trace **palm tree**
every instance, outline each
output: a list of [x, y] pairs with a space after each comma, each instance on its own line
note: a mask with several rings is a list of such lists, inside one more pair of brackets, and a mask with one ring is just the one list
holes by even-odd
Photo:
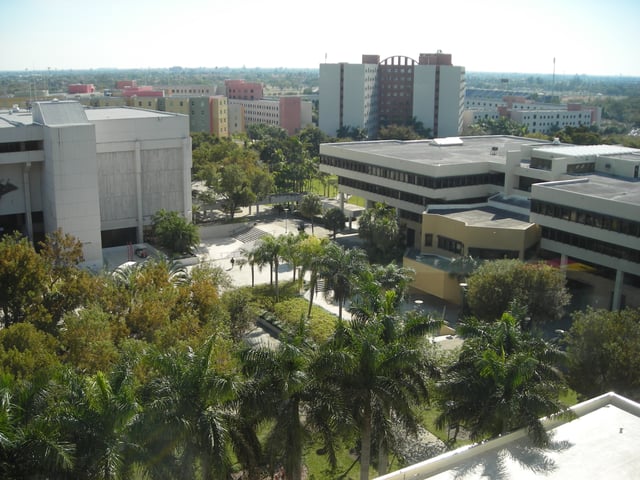
[[[437, 320], [429, 315], [423, 315], [412, 312], [403, 315], [398, 311], [403, 290], [402, 286], [396, 289], [386, 281], [390, 279], [389, 272], [402, 273], [399, 269], [372, 266], [359, 276], [350, 308], [352, 326], [357, 329], [376, 328], [379, 342], [385, 348], [397, 344], [420, 351], [421, 344], [426, 335], [438, 330], [442, 324], [442, 320]], [[393, 405], [385, 405], [379, 402], [374, 404], [373, 436], [377, 446], [378, 456], [378, 475], [386, 474], [388, 466], [388, 451], [393, 447], [391, 426], [393, 418], [399, 419], [409, 431], [416, 432], [417, 420], [412, 411]], [[432, 375], [437, 375], [439, 369], [426, 362], [421, 365]]]
[[336, 243], [329, 243], [326, 248], [321, 267], [320, 276], [325, 279], [327, 291], [333, 291], [334, 297], [338, 302], [339, 311], [338, 316], [339, 320], [342, 320], [342, 311], [345, 302], [352, 292], [355, 276], [367, 266], [366, 254], [363, 250], [356, 248], [352, 249], [348, 249]]
[[296, 235], [290, 233], [279, 237], [282, 245], [282, 259], [290, 263], [293, 271], [293, 282], [296, 282], [296, 272], [302, 261], [302, 253], [300, 247], [301, 242], [307, 235], [303, 233]]
[[258, 254], [259, 253], [257, 249], [250, 249], [243, 247], [240, 251], [243, 257], [243, 258], [239, 260], [239, 267], [242, 268], [246, 264], [250, 265], [251, 271], [251, 286], [254, 287], [255, 285], [255, 266], [259, 263]]
[[195, 471], [199, 470], [203, 479], [226, 478], [230, 468], [229, 450], [231, 445], [230, 426], [233, 422], [236, 384], [233, 374], [222, 374], [216, 371], [216, 360], [214, 356], [214, 339], [210, 338], [196, 350], [155, 352], [150, 359], [153, 370], [157, 373], [144, 388], [143, 402], [145, 409], [139, 433], [144, 440], [145, 454], [156, 462], [150, 467], [154, 476], [181, 478], [195, 478]]
[[308, 397], [309, 380], [307, 370], [310, 354], [310, 348], [301, 335], [282, 337], [278, 348], [274, 350], [265, 346], [254, 347], [243, 351], [241, 355], [243, 370], [248, 381], [244, 389], [243, 403], [245, 409], [257, 413], [259, 423], [268, 420], [274, 421], [265, 441], [268, 458], [272, 467], [279, 461], [284, 465], [286, 479], [299, 480], [302, 475], [302, 460], [303, 448], [310, 434], [303, 421], [303, 406]]
[[323, 346], [313, 367], [314, 375], [319, 383], [336, 387], [339, 393], [334, 403], [336, 411], [348, 410], [350, 423], [358, 431], [361, 448], [360, 453], [360, 476], [362, 480], [368, 479], [371, 456], [371, 446], [374, 435], [378, 435], [379, 445], [384, 445], [382, 432], [374, 426], [388, 420], [393, 413], [407, 428], [415, 427], [416, 420], [412, 408], [420, 401], [427, 398], [425, 351], [415, 343], [405, 342], [405, 335], [390, 336], [385, 340], [382, 335], [384, 327], [377, 319], [371, 319], [365, 323], [357, 321], [351, 324], [340, 321], [332, 338]]
[[101, 372], [87, 377], [71, 373], [67, 374], [68, 393], [61, 404], [61, 412], [65, 419], [66, 427], [72, 434], [76, 448], [76, 463], [74, 473], [75, 478], [119, 479], [128, 477], [138, 447], [132, 437], [132, 431], [141, 409], [136, 399], [132, 365], [123, 363], [108, 377]]
[[309, 293], [310, 297], [307, 318], [310, 318], [312, 309], [314, 296], [316, 292], [318, 278], [321, 273], [323, 267], [325, 251], [329, 244], [329, 240], [325, 238], [321, 239], [313, 236], [304, 238], [300, 244], [301, 260], [301, 266], [300, 279], [303, 280], [305, 271], [310, 271]]
[[558, 367], [564, 355], [553, 345], [522, 330], [516, 318], [506, 312], [499, 321], [488, 325], [471, 318], [457, 330], [467, 337], [457, 361], [448, 368], [439, 387], [442, 404], [442, 413], [436, 422], [442, 428], [445, 424], [465, 426], [470, 432], [473, 439], [478, 439], [501, 435], [525, 426], [536, 444], [543, 445], [549, 440], [539, 418], [566, 410], [558, 400], [558, 395], [564, 387], [564, 381]]
[[312, 193], [304, 196], [300, 204], [300, 213], [306, 218], [311, 220], [312, 231], [312, 235], [314, 235], [314, 229], [315, 217], [322, 212], [322, 207], [320, 197], [316, 194]]
[[[271, 277], [271, 285], [275, 286], [275, 295], [276, 301], [279, 297], [278, 273], [280, 260], [284, 249], [284, 241], [279, 237], [275, 237], [272, 235], [264, 235], [261, 239], [260, 243], [255, 252], [257, 259], [257, 263], [259, 266], [269, 264]], [[274, 273], [275, 275], [275, 285], [274, 284]]]
[[0, 478], [62, 478], [73, 471], [75, 446], [60, 426], [60, 418], [51, 411], [59, 399], [53, 393], [56, 389], [56, 380], [38, 377], [32, 381], [17, 381], [8, 374], [0, 374]]

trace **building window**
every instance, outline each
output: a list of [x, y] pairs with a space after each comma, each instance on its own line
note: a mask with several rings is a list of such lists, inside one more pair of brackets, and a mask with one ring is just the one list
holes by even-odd
[[427, 233], [429, 234], [425, 234], [424, 239], [424, 246], [427, 247], [431, 247], [433, 243], [433, 234]]

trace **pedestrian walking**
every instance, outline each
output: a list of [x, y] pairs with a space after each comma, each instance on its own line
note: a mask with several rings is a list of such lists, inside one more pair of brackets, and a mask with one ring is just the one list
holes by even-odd
[[230, 261], [231, 265], [231, 269], [233, 269], [235, 262], [235, 261], [234, 257], [231, 257]]

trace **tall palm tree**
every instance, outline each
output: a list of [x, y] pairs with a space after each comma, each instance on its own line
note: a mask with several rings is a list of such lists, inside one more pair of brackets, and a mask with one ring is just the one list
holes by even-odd
[[229, 428], [233, 421], [236, 384], [233, 374], [223, 374], [216, 371], [216, 360], [214, 356], [214, 339], [210, 338], [196, 350], [155, 352], [150, 359], [155, 376], [149, 381], [144, 391], [143, 402], [145, 410], [139, 433], [144, 440], [146, 455], [155, 462], [149, 467], [153, 474], [162, 478], [195, 478], [195, 472], [199, 470], [203, 479], [226, 478], [230, 468], [229, 454], [231, 443]]
[[309, 304], [307, 316], [310, 319], [315, 294], [319, 277], [323, 269], [324, 259], [326, 249], [329, 244], [329, 240], [325, 238], [321, 239], [314, 236], [303, 238], [300, 245], [301, 259], [301, 267], [300, 278], [302, 282], [306, 271], [310, 271], [309, 294]]
[[71, 432], [76, 446], [76, 463], [74, 473], [75, 478], [119, 479], [128, 477], [138, 447], [132, 437], [132, 430], [141, 410], [135, 395], [135, 386], [131, 365], [120, 365], [109, 377], [100, 372], [90, 377], [67, 373], [68, 393], [61, 406], [67, 429]]
[[300, 213], [306, 218], [311, 220], [312, 231], [312, 235], [314, 235], [314, 231], [315, 217], [322, 212], [322, 207], [320, 198], [317, 194], [311, 193], [304, 196], [300, 204]]
[[347, 409], [351, 423], [359, 434], [361, 448], [360, 453], [360, 476], [362, 480], [368, 479], [371, 460], [371, 446], [375, 433], [375, 424], [381, 420], [390, 418], [391, 412], [408, 427], [415, 426], [415, 419], [412, 408], [418, 402], [427, 397], [425, 352], [417, 345], [407, 344], [400, 335], [396, 340], [383, 340], [381, 334], [384, 329], [377, 320], [349, 324], [340, 321], [332, 338], [322, 348], [313, 368], [314, 373], [321, 384], [337, 386], [340, 393], [336, 400], [336, 410]]
[[303, 407], [309, 396], [308, 363], [311, 355], [310, 348], [301, 335], [282, 337], [279, 346], [275, 350], [265, 346], [254, 347], [243, 351], [241, 356], [244, 374], [249, 379], [244, 389], [243, 402], [245, 408], [257, 413], [259, 421], [273, 420], [266, 441], [266, 451], [272, 467], [279, 461], [284, 465], [286, 479], [300, 480], [302, 476], [302, 456], [304, 446], [309, 436], [303, 417]]
[[349, 297], [352, 291], [355, 277], [367, 266], [366, 253], [362, 250], [357, 248], [351, 249], [346, 248], [332, 241], [326, 248], [321, 267], [320, 276], [325, 279], [327, 291], [333, 291], [334, 297], [338, 302], [339, 311], [338, 316], [339, 320], [342, 320], [342, 314], [344, 303]]
[[[395, 344], [403, 345], [407, 348], [416, 348], [418, 355], [426, 335], [437, 331], [442, 324], [442, 320], [435, 319], [429, 315], [423, 315], [412, 312], [405, 314], [399, 312], [400, 303], [398, 300], [402, 294], [403, 286], [396, 289], [388, 282], [390, 270], [398, 274], [399, 270], [373, 267], [359, 274], [350, 310], [352, 327], [359, 330], [370, 328], [375, 329], [380, 345], [385, 348], [391, 347]], [[392, 447], [392, 417], [400, 419], [408, 430], [416, 431], [417, 421], [411, 410], [400, 409], [393, 405], [376, 402], [373, 412], [375, 428], [373, 434], [378, 453], [378, 474], [383, 476], [387, 472], [389, 451]], [[438, 369], [426, 361], [421, 365], [425, 373], [437, 375]]]
[[276, 302], [279, 297], [279, 292], [278, 273], [280, 261], [284, 248], [284, 242], [281, 237], [276, 237], [272, 235], [266, 235], [261, 238], [260, 243], [256, 249], [257, 262], [258, 266], [262, 265], [269, 264], [271, 277], [271, 285], [274, 285]]
[[565, 384], [558, 367], [565, 355], [555, 346], [522, 330], [518, 321], [510, 313], [505, 313], [499, 321], [487, 325], [471, 318], [459, 327], [459, 332], [467, 337], [457, 361], [448, 368], [439, 387], [443, 410], [437, 422], [441, 427], [447, 424], [464, 426], [470, 431], [472, 438], [478, 439], [497, 436], [519, 428], [526, 427], [534, 442], [543, 445], [549, 440], [539, 418], [566, 410], [558, 400], [558, 396]]
[[255, 285], [255, 266], [259, 263], [258, 255], [259, 251], [256, 249], [250, 249], [243, 247], [240, 251], [243, 257], [243, 258], [239, 260], [239, 267], [242, 268], [246, 264], [250, 265], [251, 271], [251, 286], [254, 287]]
[[24, 380], [18, 381], [8, 374], [0, 374], [0, 477], [9, 479], [16, 478], [63, 478], [74, 470], [75, 446], [60, 424], [60, 418], [51, 411], [60, 397], [53, 393], [57, 390], [55, 379], [37, 377], [30, 381]]

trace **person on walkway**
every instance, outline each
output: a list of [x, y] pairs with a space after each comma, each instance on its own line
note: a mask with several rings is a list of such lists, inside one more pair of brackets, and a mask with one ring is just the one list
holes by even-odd
[[231, 265], [231, 269], [233, 269], [235, 262], [235, 261], [234, 257], [231, 257], [230, 261]]

